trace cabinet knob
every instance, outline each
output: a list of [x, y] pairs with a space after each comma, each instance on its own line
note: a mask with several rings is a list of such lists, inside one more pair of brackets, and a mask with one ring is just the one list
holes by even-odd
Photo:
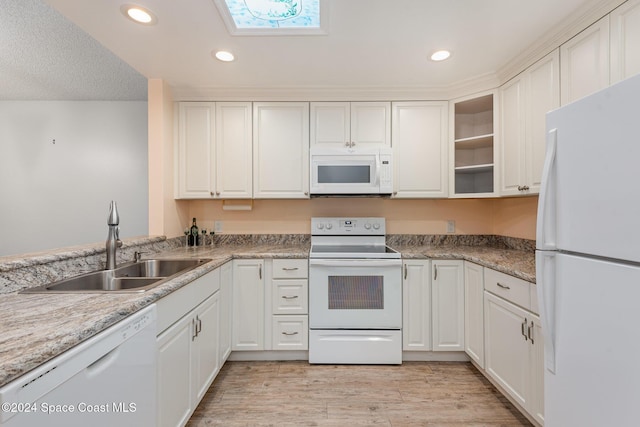
[[209, 193], [211, 194], [209, 195], [214, 196], [215, 195], [213, 191]]
[[216, 193], [216, 196], [220, 196], [220, 192], [218, 190]]

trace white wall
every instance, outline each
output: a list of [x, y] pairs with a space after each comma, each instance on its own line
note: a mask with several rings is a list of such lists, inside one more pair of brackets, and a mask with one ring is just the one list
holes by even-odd
[[147, 102], [139, 101], [0, 101], [0, 256], [25, 253], [107, 240], [107, 222], [109, 201], [116, 200], [120, 216], [120, 234], [122, 238], [148, 234]]

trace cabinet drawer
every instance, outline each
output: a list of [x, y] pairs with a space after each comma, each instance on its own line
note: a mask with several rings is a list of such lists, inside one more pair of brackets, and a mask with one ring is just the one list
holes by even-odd
[[290, 280], [272, 280], [272, 310], [273, 314], [307, 314], [308, 306], [307, 300], [308, 290], [308, 283], [307, 279], [294, 279]]
[[272, 319], [272, 346], [273, 350], [308, 350], [308, 316], [304, 315], [299, 316], [283, 315], [274, 315]]
[[279, 279], [286, 278], [308, 278], [308, 259], [273, 259], [273, 278]]
[[528, 310], [531, 310], [530, 283], [514, 277], [485, 267], [484, 272], [484, 285], [486, 290], [511, 302]]

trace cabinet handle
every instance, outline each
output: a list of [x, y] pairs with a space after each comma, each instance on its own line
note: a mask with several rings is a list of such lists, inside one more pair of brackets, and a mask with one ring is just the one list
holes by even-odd
[[262, 265], [259, 265], [259, 279], [262, 279]]
[[304, 192], [304, 195], [307, 196], [309, 195], [309, 192]]
[[534, 326], [534, 322], [532, 320], [529, 327], [528, 328], [528, 332], [527, 330], [529, 340], [530, 340], [532, 345], [534, 345], [533, 330]]
[[218, 191], [216, 191], [216, 196], [220, 196], [220, 192]]
[[289, 267], [283, 267], [282, 270], [287, 271], [295, 271], [300, 269], [297, 267], [293, 267], [287, 268]]
[[195, 319], [192, 319], [192, 331], [193, 329], [192, 337], [192, 341], [194, 341], [197, 336], [197, 332], [196, 321]]
[[405, 281], [407, 279], [408, 271], [407, 264], [404, 264], [404, 277]]
[[437, 265], [434, 265], [434, 280], [437, 280], [438, 271], [437, 270]]
[[197, 330], [196, 336], [198, 336], [202, 330], [202, 322], [198, 315], [197, 317], [196, 315], [197, 324], [196, 322]]
[[497, 286], [503, 289], [510, 290], [510, 287], [506, 285], [500, 284], [502, 283], [497, 282]]
[[212, 190], [210, 193], [211, 196], [214, 196], [214, 192]]
[[348, 140], [346, 143], [345, 141], [345, 146], [348, 147], [350, 147], [350, 143]]
[[528, 340], [527, 336], [525, 332], [525, 328], [527, 327], [528, 320], [525, 318], [523, 322], [521, 324], [521, 333], [526, 341]]
[[282, 295], [284, 296], [280, 297], [287, 300], [295, 299], [299, 297], [297, 295], [291, 296]]
[[283, 335], [289, 336], [293, 336], [298, 334], [298, 332], [282, 332]]

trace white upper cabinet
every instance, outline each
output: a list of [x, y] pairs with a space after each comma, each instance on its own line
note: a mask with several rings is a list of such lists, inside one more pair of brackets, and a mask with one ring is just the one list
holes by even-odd
[[251, 149], [252, 145], [251, 110], [251, 103], [239, 102], [216, 103], [212, 102], [180, 102], [178, 108], [178, 140], [176, 169], [177, 181], [176, 198], [250, 198], [252, 194], [252, 180]]
[[215, 124], [215, 102], [183, 102], [179, 104], [177, 162], [177, 190], [176, 198], [210, 198], [215, 185], [212, 165], [214, 164]]
[[250, 102], [216, 102], [216, 144], [215, 157], [216, 185], [215, 196], [222, 198], [252, 198], [252, 111]]
[[360, 147], [391, 146], [391, 102], [311, 102], [311, 145], [317, 145], [331, 147], [351, 147], [356, 148]]
[[500, 158], [501, 164], [500, 195], [505, 196], [535, 194], [539, 192], [546, 145], [546, 113], [559, 107], [560, 98], [559, 67], [559, 54], [557, 50], [542, 59], [500, 88], [501, 104], [501, 117]]
[[629, 0], [613, 11], [610, 15], [610, 25], [611, 83], [615, 83], [636, 74], [640, 73], [640, 0]]
[[609, 16], [607, 15], [571, 39], [560, 47], [561, 67], [561, 103], [564, 105], [609, 86]]
[[255, 102], [253, 106], [254, 121], [253, 170], [254, 188], [253, 197], [257, 199], [264, 198], [309, 198], [309, 102]]
[[427, 101], [425, 102], [392, 102], [392, 108], [394, 171], [394, 197], [401, 198], [448, 198], [448, 101]]

